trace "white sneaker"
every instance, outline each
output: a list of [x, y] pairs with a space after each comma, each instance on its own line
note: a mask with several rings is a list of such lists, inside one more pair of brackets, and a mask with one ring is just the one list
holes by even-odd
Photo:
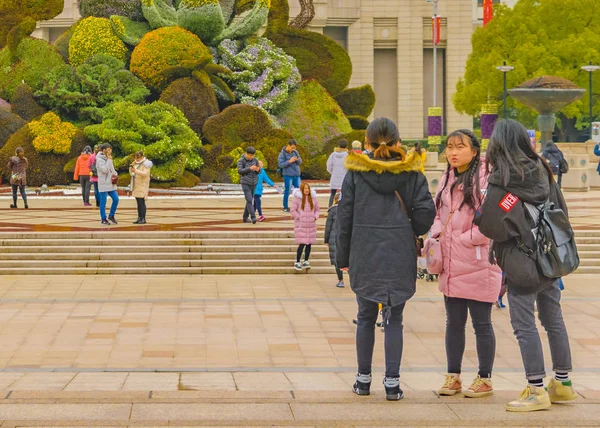
[[551, 403], [548, 392], [542, 387], [537, 387], [528, 385], [522, 393], [519, 399], [508, 403], [506, 406], [506, 411], [517, 412], [528, 412], [546, 409], [551, 407]]
[[299, 262], [298, 262], [294, 264], [294, 267], [296, 271], [302, 271], [302, 267], [303, 268], [301, 263]]
[[311, 267], [310, 262], [308, 261], [304, 261], [304, 263], [302, 265], [303, 268], [308, 269]]

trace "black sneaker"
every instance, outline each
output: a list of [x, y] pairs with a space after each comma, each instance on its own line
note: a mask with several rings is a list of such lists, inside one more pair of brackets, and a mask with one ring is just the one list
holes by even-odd
[[141, 220], [139, 217], [135, 222], [132, 223], [134, 224], [140, 224]]
[[108, 217], [108, 220], [114, 224], [118, 224], [118, 223], [113, 215], [112, 217]]
[[353, 392], [358, 395], [362, 396], [363, 395], [370, 395], [370, 388], [371, 382], [362, 382], [357, 378], [362, 375], [358, 374], [357, 377], [355, 384], [353, 385], [352, 392]]
[[257, 223], [257, 219], [255, 218], [252, 219], [252, 224], [256, 224]]
[[[384, 383], [386, 394], [386, 401], [397, 401], [405, 397], [402, 390], [400, 387], [399, 379], [388, 378], [384, 378]], [[386, 380], [391, 381], [396, 381], [397, 384], [394, 386], [389, 386], [386, 384]]]
[[12, 209], [17, 209], [17, 205], [11, 204], [10, 207]]
[[248, 219], [246, 218], [241, 221], [244, 223], [250, 223], [252, 222]]
[[141, 219], [139, 223], [140, 224], [146, 224], [146, 220], [145, 219]]
[[25, 204], [24, 207], [25, 209], [29, 209], [29, 208], [28, 204]]
[[111, 224], [107, 221], [109, 220], [102, 220], [101, 223], [103, 225], [109, 225]]

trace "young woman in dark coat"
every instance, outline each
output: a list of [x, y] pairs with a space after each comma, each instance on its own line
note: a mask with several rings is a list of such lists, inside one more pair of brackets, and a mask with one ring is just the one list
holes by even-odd
[[[384, 381], [387, 400], [398, 400], [404, 397], [399, 385], [400, 365], [403, 345], [402, 316], [406, 301], [416, 292], [417, 252], [414, 237], [425, 234], [432, 226], [436, 212], [425, 176], [420, 172], [421, 162], [420, 156], [413, 152], [406, 154], [400, 147], [401, 142], [397, 126], [388, 118], [379, 118], [370, 123], [366, 133], [366, 143], [370, 151], [369, 155], [350, 153], [346, 162], [347, 173], [342, 188], [342, 195], [337, 210], [338, 233], [336, 251], [336, 259], [339, 269], [349, 269], [352, 290], [356, 293], [358, 305], [357, 328], [357, 344], [358, 374], [353, 390], [357, 395], [369, 395], [376, 323], [379, 303], [384, 305], [386, 371]], [[400, 197], [408, 210], [408, 217], [403, 208]]]

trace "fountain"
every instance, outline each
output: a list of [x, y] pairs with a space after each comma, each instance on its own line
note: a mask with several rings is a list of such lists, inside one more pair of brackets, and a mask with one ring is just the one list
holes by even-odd
[[552, 141], [552, 135], [555, 127], [556, 119], [554, 114], [566, 106], [576, 101], [582, 97], [586, 90], [578, 87], [573, 83], [563, 78], [551, 76], [543, 76], [528, 80], [517, 87], [508, 91], [513, 98], [525, 105], [535, 110], [539, 113], [538, 120], [538, 126], [541, 133], [542, 148], [548, 141]]

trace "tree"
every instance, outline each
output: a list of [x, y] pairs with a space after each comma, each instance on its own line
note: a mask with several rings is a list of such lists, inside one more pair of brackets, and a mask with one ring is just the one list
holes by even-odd
[[[588, 88], [588, 73], [581, 70], [581, 66], [590, 62], [600, 63], [600, 23], [597, 18], [600, 11], [600, 0], [520, 0], [512, 9], [502, 5], [495, 5], [495, 18], [484, 28], [478, 28], [472, 36], [473, 53], [468, 58], [464, 78], [459, 80], [454, 98], [454, 105], [458, 112], [475, 116], [479, 114], [481, 106], [490, 100], [501, 102], [503, 89], [502, 74], [495, 69], [505, 61], [516, 68], [507, 74], [508, 88], [514, 87], [531, 78], [546, 75], [551, 75], [565, 78], [584, 88]], [[580, 100], [566, 107], [557, 115], [560, 134], [564, 138], [580, 129], [589, 126], [589, 97], [585, 96]], [[509, 98], [507, 104], [513, 116], [531, 127], [535, 122], [536, 114], [530, 109]], [[594, 115], [600, 114], [600, 97], [594, 101]], [[600, 75], [596, 75], [595, 88], [600, 88]]]

